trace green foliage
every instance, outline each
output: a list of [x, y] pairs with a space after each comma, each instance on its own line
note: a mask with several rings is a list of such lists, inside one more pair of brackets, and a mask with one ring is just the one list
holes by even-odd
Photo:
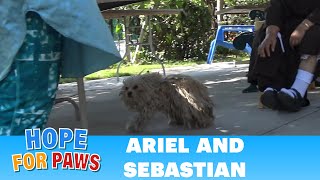
[[[164, 52], [163, 58], [168, 59], [176, 59], [180, 60], [193, 58], [194, 59], [196, 58], [202, 60], [206, 59], [206, 53], [208, 52], [210, 43], [209, 39], [213, 40], [213, 33], [211, 29], [211, 17], [209, 12], [207, 8], [192, 2], [180, 1], [182, 6], [177, 8], [183, 8], [186, 14], [182, 14], [177, 16], [155, 16], [153, 20], [153, 29], [155, 30], [153, 36], [154, 40], [154, 44], [158, 52]], [[177, 3], [168, 3], [172, 6], [177, 6]]]
[[[151, 0], [149, 1], [143, 2], [120, 8], [123, 9], [184, 9], [185, 13], [186, 14], [165, 16], [165, 15], [154, 16], [152, 19], [153, 37], [155, 49], [161, 56], [164, 60], [172, 60], [174, 59], [178, 61], [189, 59], [196, 59], [203, 62], [206, 59], [210, 44], [215, 36], [215, 30], [212, 30], [215, 18], [214, 13], [214, 8], [216, 5], [216, 0]], [[219, 24], [253, 24], [252, 20], [249, 19], [248, 15], [225, 15], [225, 21]], [[226, 6], [245, 5], [256, 5], [268, 2], [268, 0], [225, 0]], [[138, 59], [144, 59], [139, 63], [146, 64], [150, 62], [154, 62], [154, 58], [150, 55], [148, 47], [145, 47], [138, 55]], [[235, 55], [244, 54], [242, 52], [220, 48], [216, 52], [223, 55], [231, 54]], [[231, 41], [235, 34], [230, 34], [230, 39]], [[137, 34], [140, 32], [138, 31], [129, 33]]]

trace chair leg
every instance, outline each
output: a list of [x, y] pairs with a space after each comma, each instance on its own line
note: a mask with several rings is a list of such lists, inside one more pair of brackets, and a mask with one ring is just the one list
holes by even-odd
[[83, 78], [78, 78], [77, 81], [78, 88], [79, 104], [80, 114], [81, 124], [81, 128], [86, 129], [88, 129], [88, 125], [87, 112], [86, 96], [85, 91], [84, 82]]
[[58, 98], [55, 100], [55, 104], [58, 104], [64, 102], [68, 102], [72, 104], [75, 110], [75, 114], [77, 122], [78, 121], [80, 121], [80, 112], [78, 104], [71, 98], [69, 97], [65, 97], [63, 98]]
[[265, 109], [265, 107], [261, 102], [261, 100], [260, 100], [263, 93], [261, 92], [259, 92], [258, 101], [258, 108], [261, 109]]
[[87, 109], [86, 104], [86, 98], [84, 86], [84, 82], [83, 78], [79, 78], [77, 79], [78, 93], [79, 101], [79, 105], [73, 100], [69, 97], [62, 98], [58, 98], [55, 100], [55, 104], [58, 104], [66, 101], [70, 103], [74, 106], [75, 110], [76, 120], [81, 122], [81, 128], [88, 129]]
[[209, 52], [207, 60], [207, 64], [211, 64], [213, 60], [215, 55], [216, 45], [216, 40], [213, 40], [211, 43]]
[[120, 70], [120, 66], [122, 65], [123, 61], [122, 61], [118, 64], [117, 69], [117, 73], [116, 71], [117, 77], [117, 82], [121, 81], [120, 80], [120, 72], [119, 74]]

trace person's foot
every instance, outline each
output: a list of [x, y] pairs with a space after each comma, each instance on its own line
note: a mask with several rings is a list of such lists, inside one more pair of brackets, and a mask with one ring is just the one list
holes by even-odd
[[242, 93], [249, 93], [258, 92], [258, 89], [256, 85], [250, 84], [250, 86], [243, 90]]
[[305, 107], [310, 106], [310, 102], [307, 98], [303, 98], [303, 100], [301, 106], [301, 107]]
[[260, 100], [263, 105], [268, 108], [274, 110], [279, 110], [280, 106], [280, 103], [277, 96], [278, 92], [278, 91], [274, 89], [269, 89], [271, 90], [267, 90], [261, 95]]
[[[310, 104], [309, 100], [305, 98], [302, 98], [301, 94], [295, 89], [291, 89], [287, 90], [286, 89], [282, 89], [278, 94], [277, 96], [281, 104], [282, 109], [291, 112], [296, 112], [300, 110], [303, 107], [309, 106]], [[292, 93], [288, 93], [290, 90], [290, 92], [294, 92]]]

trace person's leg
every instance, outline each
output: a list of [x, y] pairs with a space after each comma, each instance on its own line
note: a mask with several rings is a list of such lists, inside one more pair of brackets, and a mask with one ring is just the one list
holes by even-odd
[[256, 37], [254, 37], [252, 45], [252, 51], [250, 57], [249, 66], [249, 70], [247, 75], [249, 86], [242, 91], [244, 93], [248, 93], [257, 92], [259, 91], [257, 87], [258, 84], [257, 79], [255, 75], [254, 68], [256, 61], [256, 60], [258, 57], [258, 53], [259, 39], [257, 36], [258, 36], [259, 31], [255, 32], [254, 35]]
[[249, 93], [258, 92], [259, 90], [258, 91], [257, 84], [255, 83], [250, 83], [250, 85], [246, 88], [243, 90], [242, 89], [242, 93]]
[[315, 80], [315, 87], [320, 87], [320, 77], [317, 77]]
[[59, 78], [62, 39], [61, 35], [49, 26], [35, 13], [27, 13], [27, 34], [23, 44], [16, 56], [10, 72], [6, 78], [0, 82], [0, 135], [23, 135], [25, 129], [34, 128], [38, 128], [42, 129], [46, 124], [48, 117], [53, 106], [57, 89]]
[[300, 65], [295, 81], [291, 87], [292, 88], [286, 89], [287, 88], [282, 88], [278, 95], [280, 101], [284, 109], [290, 111], [298, 111], [303, 105], [303, 98], [306, 94], [309, 86], [313, 80], [314, 76], [314, 74], [318, 61], [318, 56], [310, 55], [304, 55], [301, 57], [301, 61]]
[[299, 45], [295, 49], [299, 52], [301, 59], [300, 63], [299, 70], [296, 76], [293, 84], [285, 89], [283, 89], [279, 92], [278, 96], [282, 103], [284, 108], [289, 111], [298, 111], [300, 108], [306, 106], [303, 102], [301, 97], [307, 96], [307, 91], [309, 84], [313, 81], [315, 72], [317, 75], [316, 68], [318, 63], [317, 59], [318, 59], [320, 53], [319, 48], [320, 50], [320, 43], [319, 45], [320, 37], [320, 26], [316, 24], [305, 33], [304, 37]]
[[7, 76], [6, 77], [6, 78], [1, 81], [0, 82], [0, 135], [10, 135], [11, 133], [11, 125], [13, 118], [14, 120], [14, 115], [15, 109], [17, 105], [16, 98], [16, 85], [15, 64], [13, 64], [11, 70]]
[[296, 92], [297, 90], [302, 97], [306, 94], [308, 88], [312, 81], [314, 77], [314, 72], [317, 65], [317, 56], [311, 56], [305, 55], [301, 57], [303, 58], [302, 59], [295, 82], [294, 83], [291, 88], [292, 89], [287, 89], [283, 88], [281, 91], [285, 92], [291, 96], [294, 97], [296, 96]]
[[248, 93], [257, 92], [259, 91], [257, 87], [257, 83], [258, 85], [256, 78], [254, 74], [253, 68], [254, 68], [256, 57], [257, 59], [256, 51], [257, 50], [253, 49], [251, 54], [249, 68], [248, 75], [247, 73], [248, 82], [250, 85], [241, 92], [244, 93]]
[[314, 77], [315, 87], [319, 87], [320, 85], [320, 75], [319, 77], [320, 73], [320, 61], [318, 60], [316, 68], [314, 75]]
[[[300, 57], [292, 48], [288, 45], [289, 40], [283, 37], [282, 35], [282, 39], [278, 38], [275, 50], [270, 57], [263, 58], [258, 56], [257, 61], [255, 68], [255, 72], [257, 76], [259, 90], [263, 93], [260, 97], [260, 101], [263, 106], [275, 110], [280, 110], [281, 106], [277, 97], [277, 93], [284, 87], [289, 88], [293, 82], [299, 65]], [[284, 52], [282, 48], [281, 44], [284, 44], [284, 47], [287, 47]]]

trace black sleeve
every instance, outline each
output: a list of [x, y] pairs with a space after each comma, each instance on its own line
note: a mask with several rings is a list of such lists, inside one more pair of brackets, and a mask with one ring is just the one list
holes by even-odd
[[307, 18], [308, 20], [315, 24], [320, 24], [320, 8], [316, 8]]
[[284, 4], [283, 0], [271, 0], [269, 5], [266, 10], [266, 24], [267, 26], [274, 25], [280, 28], [280, 29], [282, 28], [285, 17], [284, 10], [285, 12]]

